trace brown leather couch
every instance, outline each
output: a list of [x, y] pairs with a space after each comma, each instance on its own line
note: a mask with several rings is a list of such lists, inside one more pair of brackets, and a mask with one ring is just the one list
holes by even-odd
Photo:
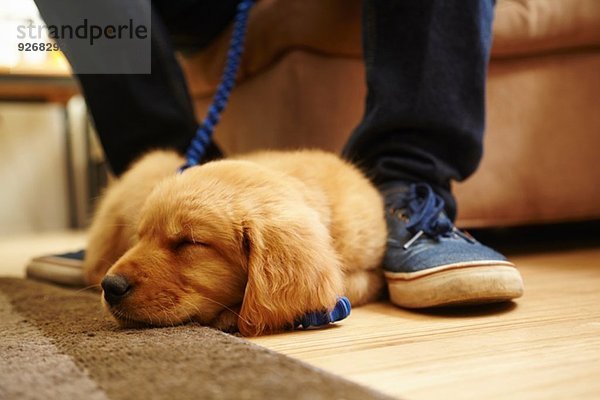
[[[466, 227], [503, 226], [600, 218], [600, 0], [499, 0], [496, 7], [494, 38], [487, 93], [487, 129], [484, 158], [478, 171], [466, 182], [454, 185], [459, 207], [459, 224]], [[261, 148], [320, 147], [338, 152], [362, 116], [365, 88], [360, 35], [361, 0], [260, 0], [252, 12], [240, 77], [222, 121], [216, 132], [216, 138], [228, 153], [243, 152]], [[204, 115], [222, 70], [229, 36], [227, 31], [209, 49], [182, 59], [199, 117]]]

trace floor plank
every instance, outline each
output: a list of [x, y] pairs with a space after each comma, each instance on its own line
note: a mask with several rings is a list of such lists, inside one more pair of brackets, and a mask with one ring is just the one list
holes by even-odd
[[600, 247], [583, 249], [546, 252], [512, 257], [522, 271], [527, 293], [520, 299], [506, 305], [423, 313], [402, 310], [383, 302], [355, 309], [350, 318], [337, 326], [318, 331], [288, 333], [251, 339], [256, 343], [390, 394], [407, 399], [422, 400], [446, 398], [459, 399], [561, 399], [566, 398], [595, 399], [600, 397], [600, 321]]

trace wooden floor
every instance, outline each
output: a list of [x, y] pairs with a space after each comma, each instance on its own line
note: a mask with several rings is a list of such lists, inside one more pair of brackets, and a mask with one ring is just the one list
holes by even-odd
[[350, 318], [337, 326], [321, 331], [297, 332], [251, 339], [256, 343], [394, 396], [416, 400], [441, 399], [600, 399], [600, 247], [573, 250], [551, 251], [510, 257], [518, 264], [526, 285], [526, 295], [509, 305], [431, 313], [412, 312], [381, 303], [354, 309]]
[[[354, 309], [350, 318], [326, 330], [291, 333], [252, 339], [254, 342], [397, 397], [415, 400], [440, 399], [600, 399], [600, 235], [591, 246], [559, 250], [552, 244], [525, 245], [526, 252], [513, 253], [510, 258], [518, 264], [524, 278], [526, 287], [525, 296], [510, 305], [432, 313], [411, 312], [383, 303]], [[25, 263], [31, 256], [76, 249], [84, 244], [84, 234], [68, 232], [48, 235], [29, 235], [0, 239], [0, 253], [4, 261], [0, 264], [0, 275], [23, 276]], [[559, 236], [560, 240], [571, 237], [566, 233]]]

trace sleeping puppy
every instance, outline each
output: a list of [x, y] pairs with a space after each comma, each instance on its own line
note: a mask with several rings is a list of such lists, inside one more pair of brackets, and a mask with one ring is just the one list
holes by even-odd
[[169, 325], [192, 321], [226, 330], [238, 330], [244, 335], [258, 335], [290, 328], [305, 313], [333, 308], [338, 296], [347, 296], [353, 305], [357, 306], [376, 299], [383, 288], [383, 276], [379, 267], [385, 248], [387, 234], [382, 200], [378, 192], [356, 168], [332, 154], [319, 151], [261, 152], [193, 167], [180, 174], [174, 172], [183, 160], [172, 152], [153, 152], [137, 163], [106, 193], [90, 232], [90, 245], [85, 264], [87, 280], [97, 284], [103, 275], [103, 303], [116, 319], [125, 325], [136, 323], [155, 325]]

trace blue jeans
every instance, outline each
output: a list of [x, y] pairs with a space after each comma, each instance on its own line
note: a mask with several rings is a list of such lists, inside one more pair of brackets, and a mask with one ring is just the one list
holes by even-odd
[[[491, 28], [493, 17], [493, 0], [364, 0], [363, 37], [368, 92], [363, 120], [352, 134], [343, 152], [344, 156], [361, 166], [377, 185], [383, 186], [402, 181], [423, 181], [428, 183], [445, 199], [449, 216], [453, 219], [457, 209], [449, 186], [452, 180], [463, 180], [473, 173], [481, 159], [484, 124], [484, 96], [486, 72], [491, 42]], [[174, 55], [174, 48], [195, 49], [204, 47], [227, 26], [235, 14], [236, 0], [211, 1], [207, 0], [154, 0], [152, 14], [152, 74], [146, 75], [78, 75], [87, 102], [111, 168], [117, 175], [123, 172], [131, 161], [148, 149], [160, 147], [172, 147], [183, 152], [196, 131], [197, 121], [183, 75]], [[35, 0], [47, 24], [60, 24], [61, 15], [71, 12], [68, 2], [81, 0]], [[121, 0], [104, 0], [93, 5], [115, 13], [119, 12]], [[86, 55], [66, 53], [71, 61]], [[214, 146], [209, 155], [214, 158], [220, 154]]]
[[343, 153], [363, 167], [377, 185], [384, 186], [397, 181], [420, 181], [428, 183], [444, 198], [448, 215], [453, 220], [456, 214], [456, 205], [450, 189], [451, 180], [462, 181], [474, 172], [481, 160], [485, 117], [485, 80], [492, 38], [491, 34], [494, 2], [490, 0], [422, 0], [409, 1], [365, 0], [363, 12], [363, 40], [368, 90], [364, 117], [350, 138]]

